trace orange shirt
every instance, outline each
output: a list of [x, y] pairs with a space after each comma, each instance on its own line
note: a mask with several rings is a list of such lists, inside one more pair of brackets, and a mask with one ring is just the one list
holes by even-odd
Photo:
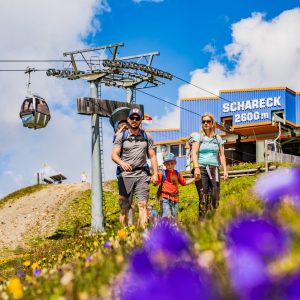
[[[185, 180], [181, 174], [179, 174], [179, 178], [176, 171], [175, 170], [171, 172], [167, 170], [166, 171], [166, 178], [162, 184], [161, 197], [166, 198], [174, 202], [179, 202], [178, 184], [185, 185], [186, 181]], [[161, 184], [162, 180], [163, 174], [161, 171], [158, 175], [158, 183]]]

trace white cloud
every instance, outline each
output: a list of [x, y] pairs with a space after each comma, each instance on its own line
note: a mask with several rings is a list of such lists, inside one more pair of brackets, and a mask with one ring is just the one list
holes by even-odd
[[216, 52], [216, 49], [214, 45], [211, 43], [208, 44], [203, 47], [203, 51], [207, 53], [211, 53], [213, 56]]
[[[253, 13], [251, 17], [242, 20], [232, 25], [232, 43], [225, 46], [225, 56], [234, 68], [228, 68], [227, 64], [215, 58], [209, 62], [208, 67], [204, 69], [197, 69], [191, 73], [191, 83], [206, 89], [216, 94], [222, 89], [261, 87], [286, 86], [297, 91], [300, 90], [299, 77], [300, 79], [300, 41], [298, 37], [300, 30], [300, 9], [296, 8], [291, 10], [285, 11], [278, 16], [271, 20], [266, 20], [264, 15], [260, 13]], [[179, 90], [179, 97], [187, 97], [208, 96], [208, 93], [190, 85], [183, 85]]]
[[[168, 108], [165, 108], [165, 113], [160, 116], [155, 115], [150, 117], [154, 118], [151, 124], [145, 124], [145, 129], [150, 128], [179, 128], [180, 124], [180, 111], [178, 107], [172, 106], [168, 106]], [[177, 101], [176, 105], [180, 105], [179, 101]]]
[[[46, 76], [45, 72], [37, 72], [32, 74], [32, 91], [39, 94], [45, 98], [50, 107], [52, 118], [45, 129], [31, 130], [23, 127], [19, 115], [20, 108], [26, 92], [27, 75], [20, 72], [0, 72], [1, 91], [0, 96], [0, 113], [1, 125], [0, 138], [1, 142], [0, 151], [0, 192], [2, 196], [19, 188], [36, 182], [36, 172], [46, 163], [67, 176], [70, 181], [79, 181], [81, 171], [87, 171], [90, 175], [91, 140], [90, 117], [78, 116], [76, 106], [76, 97], [89, 95], [89, 85], [81, 80], [71, 81]], [[5, 30], [0, 30], [0, 38], [1, 42], [0, 55], [1, 59], [63, 59], [62, 53], [66, 51], [86, 48], [89, 46], [83, 43], [83, 39], [99, 30], [101, 24], [93, 19], [96, 14], [110, 10], [106, 1], [102, 0], [46, 0], [42, 1], [30, 0], [11, 0], [9, 1], [2, 1], [0, 13], [0, 27]], [[29, 63], [1, 63], [0, 69], [24, 69]], [[104, 121], [104, 140], [111, 140], [112, 130], [108, 124]], [[31, 63], [30, 66], [40, 69], [47, 69], [52, 66], [48, 63], [41, 64]], [[113, 166], [109, 158], [106, 168], [106, 174], [112, 175]], [[111, 145], [106, 143], [104, 149], [107, 156], [110, 152]], [[63, 68], [62, 64], [56, 64], [57, 68]]]

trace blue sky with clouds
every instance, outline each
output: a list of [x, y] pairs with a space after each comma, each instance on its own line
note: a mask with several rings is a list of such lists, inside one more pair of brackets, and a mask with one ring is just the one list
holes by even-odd
[[[299, 6], [300, 2], [295, 0], [281, 1], [270, 0], [262, 1], [257, 0], [227, 1], [183, 1], [177, 0], [151, 1], [114, 0], [109, 1], [110, 11], [97, 16], [101, 23], [101, 30], [94, 36], [88, 38], [87, 42], [94, 44], [107, 44], [120, 41], [125, 42], [125, 47], [120, 49], [121, 55], [126, 55], [156, 51], [160, 51], [160, 56], [155, 58], [153, 65], [189, 81], [191, 72], [199, 68], [206, 68], [209, 62], [216, 58], [224, 63], [229, 68], [233, 68], [233, 63], [227, 59], [224, 53], [224, 46], [232, 42], [232, 24], [249, 17], [255, 12], [263, 13], [266, 21], [271, 20], [282, 12]], [[176, 79], [171, 82], [165, 81], [166, 85], [146, 91], [175, 102], [178, 98], [178, 88], [184, 83]], [[158, 101], [141, 94], [137, 94], [137, 101], [141, 101], [146, 107], [146, 111], [150, 114], [157, 114], [154, 105], [148, 105]], [[209, 86], [201, 86], [209, 90]]]
[[[1, 2], [0, 19], [0, 26], [7, 29], [0, 31], [0, 59], [63, 59], [62, 52], [119, 42], [124, 42], [125, 46], [118, 51], [120, 56], [159, 51], [161, 55], [154, 59], [153, 66], [174, 74], [194, 84], [216, 93], [221, 89], [276, 86], [287, 86], [300, 92], [300, 38], [300, 1], [292, 0], [251, 0], [229, 1], [129, 0], [22, 0], [10, 0]], [[46, 129], [33, 131], [22, 127], [19, 117], [20, 107], [25, 94], [27, 78], [22, 72], [0, 72], [0, 117], [1, 121], [0, 138], [0, 198], [21, 187], [36, 183], [36, 172], [40, 170], [44, 163], [65, 174], [70, 182], [80, 181], [80, 172], [85, 171], [90, 175], [90, 119], [76, 114], [76, 97], [89, 95], [89, 85], [83, 81], [69, 81], [46, 76], [42, 71], [32, 75], [32, 91], [45, 97], [51, 109], [52, 117]], [[179, 127], [179, 110], [145, 95], [137, 93], [137, 102], [145, 104], [145, 111], [154, 117], [153, 127]], [[175, 78], [172, 82], [166, 80], [164, 85], [146, 91], [176, 104], [181, 97], [193, 97], [207, 95], [202, 91]], [[106, 142], [104, 147], [105, 165], [105, 178], [113, 178], [115, 166], [110, 159], [111, 144]], [[108, 99], [125, 100], [125, 91], [105, 88], [102, 96]], [[0, 69], [13, 69], [26, 68], [28, 63], [21, 64], [1, 63]], [[112, 130], [108, 122], [104, 121], [104, 140], [111, 140]], [[49, 63], [37, 64], [33, 63], [29, 66], [44, 69], [61, 66]]]

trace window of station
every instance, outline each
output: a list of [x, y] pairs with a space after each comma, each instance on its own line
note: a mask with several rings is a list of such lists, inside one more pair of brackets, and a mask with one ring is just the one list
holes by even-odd
[[[272, 111], [272, 118], [274, 121], [274, 117], [275, 115], [281, 119], [285, 120], [283, 119], [285, 119], [284, 111], [282, 110], [278, 111]], [[279, 121], [277, 120], [275, 119], [275, 121]]]
[[221, 119], [222, 123], [222, 124], [226, 130], [230, 130], [232, 126], [233, 121], [233, 117], [232, 116], [230, 117], [224, 117]]
[[170, 152], [172, 153], [177, 157], [179, 156], [179, 152], [180, 148], [179, 149], [179, 144], [172, 144], [174, 145], [170, 145]]
[[186, 155], [186, 145], [185, 144], [181, 144], [180, 146], [181, 154], [180, 152], [181, 156], [182, 157]]

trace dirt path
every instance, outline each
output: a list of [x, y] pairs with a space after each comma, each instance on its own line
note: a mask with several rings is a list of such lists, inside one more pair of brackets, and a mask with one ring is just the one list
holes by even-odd
[[26, 242], [27, 238], [44, 237], [51, 235], [55, 230], [58, 222], [59, 216], [73, 199], [80, 195], [80, 193], [90, 188], [90, 184], [84, 183], [80, 183], [76, 184], [68, 184], [52, 185], [45, 189], [39, 191], [28, 196], [25, 196], [17, 200], [13, 203], [6, 203], [0, 210], [0, 250], [13, 250], [17, 248], [26, 246]]

